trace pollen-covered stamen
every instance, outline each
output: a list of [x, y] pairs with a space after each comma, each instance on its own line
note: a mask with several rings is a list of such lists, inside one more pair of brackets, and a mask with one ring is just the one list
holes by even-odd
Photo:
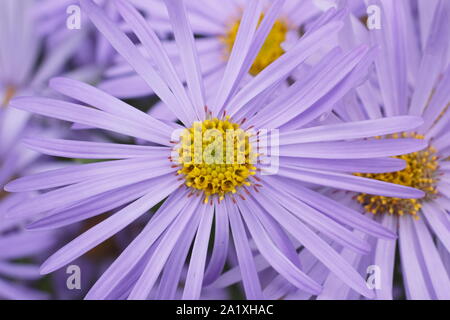
[[252, 151], [249, 133], [240, 128], [239, 124], [231, 122], [228, 116], [221, 120], [215, 118], [195, 123], [191, 128], [187, 129], [181, 134], [178, 152], [178, 161], [180, 168], [177, 174], [184, 175], [185, 185], [193, 189], [203, 192], [205, 204], [213, 196], [217, 196], [219, 201], [224, 199], [225, 195], [239, 193], [239, 189], [244, 186], [248, 186], [252, 184], [249, 178], [256, 174], [256, 162], [257, 154]]
[[16, 92], [16, 91], [15, 87], [11, 86], [7, 86], [4, 94], [3, 99], [0, 105], [2, 107], [6, 107], [9, 103], [10, 101], [14, 96]]
[[[437, 155], [437, 150], [430, 145], [427, 149], [412, 153], [394, 157], [405, 160], [406, 164], [406, 168], [400, 171], [394, 172], [374, 174], [355, 174], [359, 176], [397, 184], [419, 189], [425, 192], [425, 197], [421, 199], [404, 199], [365, 194], [361, 194], [357, 196], [357, 200], [364, 206], [365, 210], [374, 214], [381, 213], [386, 213], [400, 215], [409, 214], [417, 217], [417, 212], [421, 209], [423, 201], [428, 201], [436, 198], [438, 193], [437, 189], [439, 161]], [[425, 139], [423, 136], [413, 133], [403, 133], [400, 137], [407, 138]], [[393, 135], [392, 138], [399, 138], [401, 135]]]
[[[250, 69], [249, 73], [254, 76], [258, 74], [269, 65], [285, 53], [281, 45], [286, 40], [286, 36], [289, 29], [288, 24], [283, 20], [276, 20], [270, 32]], [[242, 20], [237, 20], [230, 28], [226, 35], [222, 39], [226, 46], [226, 56], [228, 57], [232, 50], [241, 21]], [[261, 15], [259, 23], [260, 23], [265, 15]]]

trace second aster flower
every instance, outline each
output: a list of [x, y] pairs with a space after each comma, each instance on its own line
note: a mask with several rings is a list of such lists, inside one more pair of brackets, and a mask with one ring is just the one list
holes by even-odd
[[[146, 299], [151, 294], [157, 298], [170, 299], [175, 297], [185, 262], [192, 247], [182, 299], [198, 299], [204, 286], [215, 282], [224, 268], [232, 237], [247, 298], [262, 299], [264, 295], [258, 271], [269, 266], [296, 287], [312, 294], [319, 294], [321, 286], [303, 272], [298, 251], [303, 248], [314, 256], [345, 283], [365, 297], [374, 297], [359, 273], [325, 241], [324, 236], [359, 254], [370, 252], [369, 243], [355, 236], [349, 228], [356, 229], [375, 237], [392, 238], [393, 234], [372, 220], [353, 212], [315, 191], [311, 186], [322, 185], [363, 193], [402, 198], [423, 197], [423, 192], [412, 188], [348, 174], [349, 170], [365, 173], [379, 173], [399, 170], [405, 167], [404, 161], [388, 157], [422, 150], [426, 144], [420, 139], [375, 139], [371, 137], [415, 129], [423, 123], [419, 117], [405, 116], [320, 126], [314, 120], [331, 109], [348, 91], [360, 84], [373, 57], [371, 50], [364, 46], [345, 52], [334, 48], [308, 72], [308, 76], [285, 89], [285, 79], [342, 26], [341, 14], [332, 15], [297, 42], [294, 46], [238, 90], [240, 82], [252, 65], [252, 52], [258, 52], [274, 20], [264, 20], [256, 31], [259, 13], [251, 8], [244, 12], [234, 47], [213, 104], [205, 106], [205, 87], [201, 75], [199, 62], [183, 1], [166, 1], [176, 41], [181, 53], [187, 88], [183, 86], [158, 38], [135, 8], [126, 1], [116, 1], [118, 10], [156, 63], [151, 65], [123, 32], [90, 0], [81, 0], [82, 8], [101, 32], [178, 118], [177, 123], [158, 120], [98, 89], [78, 81], [60, 78], [51, 81], [52, 88], [77, 102], [35, 97], [19, 98], [10, 102], [14, 107], [46, 116], [123, 134], [149, 142], [143, 145], [132, 145], [37, 138], [24, 140], [28, 146], [45, 154], [82, 159], [98, 159], [103, 161], [64, 168], [22, 178], [6, 185], [10, 192], [43, 191], [40, 195], [13, 208], [9, 215], [46, 215], [31, 225], [32, 229], [56, 228], [111, 211], [116, 212], [81, 235], [51, 256], [42, 267], [42, 273], [49, 273], [62, 267], [120, 231], [163, 201], [147, 225], [100, 278], [87, 295], [90, 299]], [[212, 162], [191, 163], [197, 155], [195, 135], [213, 129], [214, 133], [233, 129], [245, 135], [238, 144], [236, 137], [211, 149]], [[278, 131], [277, 150], [272, 154], [258, 151], [261, 142], [272, 141], [270, 132]], [[224, 162], [226, 151], [241, 152], [242, 158], [231, 163]], [[211, 255], [207, 258], [212, 227], [215, 231]], [[267, 15], [275, 17], [279, 6], [273, 6]], [[274, 170], [269, 155], [279, 160]], [[176, 146], [174, 131], [179, 132], [180, 144]]]

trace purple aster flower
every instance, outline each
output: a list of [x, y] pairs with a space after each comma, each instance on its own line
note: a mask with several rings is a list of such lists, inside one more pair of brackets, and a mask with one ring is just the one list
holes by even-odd
[[[234, 243], [241, 278], [248, 299], [265, 298], [258, 271], [269, 267], [295, 287], [312, 294], [319, 294], [323, 287], [305, 273], [301, 259], [307, 252], [355, 291], [367, 297], [373, 297], [364, 280], [352, 266], [328, 243], [329, 239], [358, 254], [370, 253], [370, 243], [354, 235], [353, 229], [384, 239], [391, 239], [395, 235], [376, 222], [315, 191], [313, 187], [322, 185], [356, 192], [409, 199], [424, 196], [421, 190], [357, 176], [350, 172], [381, 173], [399, 170], [406, 166], [403, 160], [389, 157], [422, 150], [427, 144], [421, 139], [375, 139], [371, 137], [412, 130], [424, 124], [419, 117], [404, 116], [362, 121], [351, 121], [328, 125], [315, 125], [314, 120], [327, 112], [366, 77], [367, 67], [373, 59], [373, 51], [364, 45], [345, 52], [336, 47], [309, 70], [304, 78], [285, 88], [286, 79], [293, 70], [300, 66], [342, 28], [345, 11], [332, 10], [288, 51], [245, 84], [241, 84], [273, 25], [284, 1], [274, 1], [260, 23], [261, 1], [250, 1], [243, 14], [236, 40], [214, 101], [206, 106], [205, 93], [209, 88], [203, 81], [200, 63], [183, 1], [166, 1], [187, 85], [184, 87], [158, 37], [135, 8], [127, 1], [115, 1], [117, 9], [153, 60], [149, 62], [120, 28], [92, 0], [81, 0], [82, 8], [105, 37], [179, 119], [178, 123], [159, 120], [96, 88], [78, 81], [61, 78], [51, 80], [51, 88], [75, 100], [74, 104], [56, 99], [28, 97], [14, 99], [11, 103], [14, 107], [38, 114], [120, 133], [149, 142], [142, 145], [134, 145], [54, 139], [25, 139], [24, 144], [47, 155], [104, 160], [99, 162], [73, 166], [24, 177], [8, 184], [5, 189], [12, 192], [42, 191], [39, 196], [10, 208], [8, 216], [25, 217], [42, 213], [43, 217], [28, 227], [37, 230], [65, 226], [118, 208], [115, 213], [76, 238], [54, 254], [42, 265], [41, 272], [45, 274], [55, 271], [97, 246], [145, 214], [156, 205], [162, 203], [143, 230], [108, 268], [88, 293], [88, 299], [118, 299], [174, 298], [187, 260], [189, 264], [182, 299], [199, 299], [203, 287], [217, 281], [225, 265], [230, 241]], [[197, 133], [223, 132], [232, 129], [238, 133], [223, 145], [218, 138], [204, 148], [215, 147], [198, 163]], [[273, 155], [279, 162], [278, 172], [270, 172], [270, 154], [259, 154], [257, 147], [270, 137], [262, 129], [279, 130], [279, 148]], [[213, 251], [208, 253], [211, 231], [214, 227]], [[223, 163], [225, 151], [231, 153], [232, 162]]]
[[[39, 57], [47, 44], [48, 39], [37, 32], [40, 26], [40, 22], [35, 15], [41, 2], [37, 0], [4, 0], [0, 5], [0, 41], [2, 45], [0, 49], [0, 184], [2, 188], [12, 177], [20, 174], [25, 170], [31, 170], [30, 166], [39, 154], [22, 149], [19, 142], [24, 136], [35, 134], [45, 126], [42, 120], [30, 119], [29, 113], [9, 107], [9, 103], [12, 98], [20, 96], [28, 96], [38, 92], [46, 93], [48, 79], [64, 72], [64, 68], [74, 49], [78, 43], [78, 39], [68, 39], [43, 55]], [[46, 135], [54, 135], [55, 127], [46, 123], [45, 127]]]
[[[37, 232], [33, 233], [27, 232], [23, 228], [25, 221], [5, 219], [4, 215], [8, 206], [16, 204], [25, 200], [27, 196], [21, 195], [16, 195], [4, 199], [0, 199], [0, 299], [10, 299], [31, 300], [48, 298], [48, 295], [29, 286], [30, 281], [38, 280], [42, 277], [39, 271], [39, 266], [36, 262], [38, 255], [48, 251], [54, 240], [52, 233], [46, 232]], [[34, 258], [32, 262], [27, 262], [21, 261], [18, 259], [29, 259]]]
[[[422, 189], [426, 196], [420, 199], [401, 199], [360, 193], [356, 195], [341, 192], [334, 195], [356, 210], [365, 213], [398, 235], [398, 241], [382, 239], [375, 240], [373, 253], [364, 257], [355, 255], [346, 248], [342, 249], [342, 255], [365, 275], [370, 268], [377, 268], [378, 283], [376, 299], [392, 299], [398, 286], [394, 281], [394, 275], [397, 271], [402, 277], [402, 290], [408, 299], [450, 299], [449, 259], [450, 241], [450, 175], [449, 108], [450, 102], [449, 28], [450, 6], [448, 1], [436, 1], [432, 3], [423, 1], [370, 1], [381, 9], [382, 24], [381, 29], [367, 30], [355, 18], [352, 25], [348, 19], [346, 27], [347, 33], [341, 37], [345, 46], [367, 42], [378, 47], [379, 53], [375, 61], [375, 71], [370, 79], [356, 90], [355, 94], [335, 110], [341, 119], [380, 119], [387, 116], [416, 115], [423, 117], [425, 123], [413, 131], [406, 131], [398, 135], [383, 136], [381, 140], [394, 137], [418, 137], [427, 143], [426, 149], [397, 157], [406, 161], [406, 169], [397, 172], [373, 174], [363, 173], [357, 175]], [[324, 279], [324, 290], [318, 298], [337, 299], [360, 298], [359, 294], [352, 290], [333, 274]], [[281, 293], [296, 298], [303, 293], [290, 288]], [[367, 240], [366, 235], [359, 232], [358, 236]], [[395, 263], [399, 256], [399, 266]]]
[[[55, 166], [39, 154], [21, 146], [20, 139], [28, 135], [42, 134], [45, 127], [45, 135], [54, 135], [55, 128], [41, 119], [30, 118], [30, 114], [10, 107], [9, 103], [12, 98], [19, 96], [26, 96], [38, 92], [44, 93], [49, 78], [64, 71], [64, 66], [78, 43], [79, 39], [68, 39], [63, 43], [53, 46], [51, 51], [44, 49], [48, 39], [37, 32], [40, 23], [35, 16], [36, 11], [39, 7], [40, 1], [26, 0], [5, 0], [0, 3], [0, 65], [0, 190], [0, 271], [0, 297], [11, 299], [40, 299], [46, 297], [44, 293], [25, 287], [24, 280], [35, 280], [41, 277], [38, 266], [17, 261], [19, 259], [32, 259], [34, 263], [38, 262], [38, 255], [49, 249], [54, 240], [53, 232], [45, 232], [29, 233], [25, 231], [24, 225], [29, 223], [29, 219], [18, 218], [8, 219], [4, 218], [9, 207], [25, 201], [34, 195], [27, 193], [11, 195], [3, 191], [4, 185], [19, 175], [33, 173], [44, 168]], [[40, 56], [44, 50], [45, 54]], [[5, 277], [10, 278], [8, 282]]]
[[[231, 50], [236, 40], [237, 33], [242, 19], [244, 10], [250, 5], [248, 1], [194, 0], [186, 1], [187, 12], [193, 32], [199, 36], [195, 41], [199, 61], [202, 67], [202, 76], [206, 86], [210, 89], [206, 93], [206, 99], [214, 97], [218, 89], [217, 84], [222, 77], [231, 54]], [[247, 77], [256, 75], [285, 52], [283, 45], [286, 41], [293, 43], [305, 32], [305, 26], [311, 23], [320, 12], [312, 0], [301, 1], [295, 0], [287, 0], [282, 6], [263, 45], [254, 60]], [[118, 64], [109, 70], [107, 76], [112, 78], [100, 84], [102, 89], [118, 97], [127, 98], [152, 94], [153, 92], [140, 77], [136, 76], [129, 67], [128, 63], [121, 58]], [[132, 2], [148, 16], [148, 23], [158, 32], [163, 34], [172, 33], [167, 11], [162, 0], [151, 1], [133, 0]], [[177, 71], [182, 68], [180, 56], [175, 41], [168, 39], [162, 42]], [[267, 16], [267, 11], [271, 4], [271, 1], [262, 0], [253, 10], [257, 11], [260, 21]], [[182, 72], [179, 72], [182, 81], [186, 80]]]

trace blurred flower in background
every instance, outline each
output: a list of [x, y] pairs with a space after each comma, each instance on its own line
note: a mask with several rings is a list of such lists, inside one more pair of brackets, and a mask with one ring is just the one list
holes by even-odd
[[[187, 12], [193, 32], [198, 36], [195, 41], [204, 81], [209, 90], [206, 94], [207, 99], [214, 97], [230, 56], [242, 18], [244, 10], [248, 5], [249, 1], [193, 0], [186, 1]], [[319, 15], [320, 11], [311, 0], [301, 1], [289, 0], [281, 5], [280, 12], [272, 26], [259, 52], [252, 53], [253, 64], [249, 71], [254, 76], [284, 53], [282, 45], [288, 38], [293, 38], [294, 43], [304, 32], [303, 26]], [[138, 95], [147, 95], [153, 92], [140, 77], [136, 77], [125, 60], [121, 59], [119, 64], [114, 67], [113, 74], [116, 78], [102, 83], [100, 87], [104, 90], [119, 97], [132, 97]], [[148, 22], [153, 29], [165, 34], [172, 34], [172, 29], [163, 0], [146, 1], [134, 0], [132, 2], [149, 17]], [[179, 48], [173, 39], [167, 39], [162, 43], [177, 71], [182, 70], [182, 57], [179, 52]], [[261, 23], [262, 19], [272, 19], [266, 13], [272, 2], [264, 0], [259, 2], [259, 7], [254, 9], [259, 11], [259, 17], [257, 23]], [[142, 88], [141, 92], [136, 92], [136, 88]], [[187, 80], [182, 76], [181, 81]], [[248, 46], [251, 41], [247, 41]]]
[[[67, 46], [69, 39], [78, 39], [75, 50], [71, 50], [70, 65], [70, 70], [68, 70], [67, 76], [89, 82], [97, 82], [101, 80], [104, 72], [110, 65], [113, 61], [114, 50], [105, 39], [101, 36], [90, 22], [86, 15], [81, 14], [78, 0], [38, 0], [39, 4], [34, 12], [34, 16], [37, 23], [37, 33], [47, 38], [46, 45], [49, 52], [55, 51], [58, 46]], [[114, 8], [113, 1], [98, 0], [96, 1], [112, 19], [117, 19], [117, 13]]]
[[[239, 89], [244, 76], [251, 67], [253, 54], [258, 52], [276, 19], [284, 1], [275, 1], [266, 14], [270, 18], [260, 22], [262, 2], [250, 1], [244, 12], [239, 28], [243, 30], [237, 38], [213, 103], [206, 106], [204, 92], [209, 89], [203, 81], [194, 40], [182, 1], [166, 2], [187, 83], [185, 90], [158, 38], [135, 8], [126, 1], [116, 1], [117, 8], [156, 65], [152, 65], [99, 6], [89, 0], [81, 2], [83, 10], [114, 47], [167, 105], [183, 125], [160, 121], [87, 84], [63, 78], [53, 79], [50, 85], [53, 89], [81, 103], [70, 103], [55, 99], [37, 98], [15, 98], [11, 105], [35, 113], [129, 135], [152, 143], [144, 146], [54, 139], [26, 139], [25, 144], [47, 155], [102, 160], [91, 164], [78, 165], [28, 176], [8, 184], [6, 190], [17, 192], [51, 190], [10, 209], [9, 215], [23, 216], [43, 214], [42, 218], [32, 224], [34, 229], [49, 228], [80, 221], [119, 208], [116, 213], [97, 224], [54, 254], [42, 266], [42, 273], [49, 273], [66, 265], [123, 229], [167, 197], [146, 226], [100, 278], [87, 295], [90, 299], [147, 299], [157, 285], [157, 298], [174, 298], [180, 281], [184, 263], [193, 244], [182, 298], [200, 299], [203, 283], [212, 283], [220, 276], [226, 260], [230, 226], [247, 299], [264, 298], [253, 254], [245, 227], [269, 267], [306, 292], [318, 294], [322, 287], [302, 272], [297, 250], [300, 244], [344, 282], [368, 298], [373, 296], [361, 276], [322, 239], [321, 233], [360, 255], [371, 252], [368, 243], [355, 237], [344, 225], [348, 225], [376, 237], [390, 239], [393, 235], [361, 215], [330, 210], [336, 203], [310, 189], [309, 184], [335, 186], [348, 190], [405, 198], [423, 196], [422, 191], [343, 173], [349, 166], [362, 172], [385, 172], [403, 168], [403, 161], [387, 157], [420, 150], [425, 144], [419, 139], [368, 140], [364, 138], [413, 129], [422, 124], [422, 119], [412, 116], [302, 128], [328, 110], [366, 76], [367, 66], [373, 58], [373, 52], [364, 46], [344, 52], [336, 47], [311, 69], [304, 81], [295, 82], [285, 90], [280, 90], [290, 73], [321, 47], [321, 43], [341, 28], [344, 11], [331, 10], [326, 18], [285, 53]], [[180, 138], [183, 146], [198, 124], [202, 130], [231, 128], [246, 131], [253, 129], [280, 129], [280, 168], [275, 174], [266, 176], [265, 161], [254, 163], [249, 160], [252, 156], [264, 158], [251, 149], [258, 140], [268, 140], [267, 134], [250, 137], [245, 160], [241, 165], [193, 165], [174, 158], [173, 130], [187, 128]], [[205, 269], [213, 218], [216, 224], [214, 244], [210, 260]], [[267, 99], [277, 89], [281, 93], [275, 98]]]
[[[10, 197], [0, 202], [0, 299], [45, 299], [51, 296], [49, 293], [38, 289], [36, 281], [42, 277], [39, 271], [39, 264], [43, 253], [47, 254], [53, 244], [55, 239], [52, 233], [44, 232], [31, 233], [24, 230], [25, 221], [10, 219], [5, 219], [3, 214], [7, 206], [14, 204], [14, 202], [19, 200], [18, 197]], [[25, 200], [22, 197], [21, 201]]]

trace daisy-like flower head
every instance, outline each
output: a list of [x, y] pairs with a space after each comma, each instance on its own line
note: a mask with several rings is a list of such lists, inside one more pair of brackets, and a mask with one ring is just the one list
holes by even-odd
[[[381, 30], [375, 30], [372, 35], [373, 43], [378, 44], [382, 53], [376, 61], [377, 79], [380, 86], [379, 91], [372, 87], [370, 91], [382, 98], [380, 105], [364, 104], [365, 109], [374, 108], [370, 111], [378, 115], [396, 115], [409, 114], [422, 116], [425, 123], [415, 131], [402, 133], [403, 136], [416, 136], [427, 141], [427, 148], [421, 151], [401, 156], [407, 163], [407, 169], [387, 175], [376, 175], [371, 177], [379, 180], [399, 183], [408, 186], [413, 186], [425, 192], [425, 196], [420, 200], [370, 197], [361, 194], [358, 198], [366, 210], [379, 215], [384, 224], [398, 233], [400, 261], [406, 296], [410, 299], [450, 299], [449, 269], [445, 261], [449, 258], [450, 242], [449, 200], [450, 200], [447, 168], [449, 157], [449, 122], [450, 86], [449, 49], [450, 7], [448, 1], [438, 1], [428, 9], [421, 4], [418, 30], [420, 30], [421, 39], [413, 30], [414, 25], [412, 3], [406, 2], [392, 5], [377, 2], [386, 17], [385, 27]], [[385, 274], [378, 297], [383, 298], [392, 298], [392, 276], [396, 248], [395, 242], [385, 243], [378, 241], [373, 264], [379, 265]], [[404, 39], [394, 45], [394, 39]]]
[[[205, 104], [205, 92], [209, 89], [202, 80], [201, 66], [183, 1], [166, 0], [166, 4], [181, 59], [187, 87], [184, 87], [159, 39], [136, 9], [128, 1], [115, 1], [118, 10], [152, 59], [151, 64], [114, 22], [92, 0], [81, 0], [82, 9], [106, 38], [179, 119], [178, 123], [158, 120], [87, 84], [64, 78], [52, 79], [51, 88], [79, 102], [34, 97], [14, 99], [11, 104], [17, 108], [59, 119], [125, 134], [150, 143], [141, 145], [132, 145], [52, 139], [27, 139], [23, 142], [36, 151], [56, 156], [104, 160], [99, 162], [74, 166], [21, 178], [7, 185], [10, 192], [47, 191], [10, 209], [9, 216], [45, 215], [30, 225], [30, 229], [46, 229], [64, 226], [116, 209], [115, 213], [78, 237], [50, 257], [43, 265], [41, 271], [46, 274], [62, 267], [120, 231], [164, 200], [146, 226], [100, 278], [87, 295], [90, 299], [110, 299], [127, 297], [131, 299], [173, 298], [177, 290], [185, 261], [190, 260], [181, 298], [198, 299], [204, 286], [221, 287], [227, 280], [219, 277], [225, 264], [231, 237], [237, 254], [238, 266], [228, 279], [241, 275], [247, 298], [260, 299], [267, 296], [258, 276], [258, 270], [273, 269], [294, 287], [318, 295], [323, 287], [303, 271], [301, 260], [306, 253], [321, 261], [325, 267], [358, 293], [368, 297], [374, 296], [359, 273], [326, 242], [330, 239], [358, 254], [370, 253], [369, 243], [354, 235], [350, 228], [384, 239], [391, 239], [394, 235], [379, 224], [311, 189], [311, 185], [323, 185], [363, 193], [402, 198], [423, 197], [422, 191], [377, 180], [355, 176], [352, 172], [381, 173], [404, 169], [404, 161], [389, 157], [422, 150], [427, 144], [421, 139], [377, 139], [373, 137], [413, 130], [424, 123], [419, 117], [403, 116], [320, 126], [315, 120], [328, 111], [366, 77], [367, 67], [373, 59], [373, 51], [364, 46], [345, 52], [336, 47], [310, 69], [305, 69], [303, 79], [286, 88], [286, 80], [292, 71], [302, 64], [342, 27], [346, 11], [331, 10], [290, 49], [246, 84], [240, 86], [277, 18], [284, 1], [274, 1], [261, 21], [262, 1], [250, 0], [244, 11], [229, 60], [212, 104]], [[215, 228], [212, 252], [207, 260], [211, 230]]]
[[[244, 9], [247, 5], [246, 1], [241, 1], [231, 2], [223, 6], [219, 1], [188, 1], [187, 6], [193, 26], [194, 33], [202, 35], [205, 43], [209, 42], [212, 48], [216, 48], [214, 52], [209, 54], [217, 54], [217, 57], [222, 57], [222, 62], [221, 67], [224, 71], [234, 45], [243, 15]], [[257, 75], [269, 65], [285, 53], [283, 44], [288, 38], [297, 39], [304, 33], [304, 25], [319, 14], [319, 10], [315, 5], [313, 1], [307, 1], [287, 0], [283, 5], [264, 42], [254, 60], [248, 72], [253, 76]], [[270, 2], [268, 1], [264, 1], [263, 8], [269, 8]], [[264, 17], [264, 10], [260, 14], [259, 23]], [[222, 14], [217, 14], [219, 9]], [[209, 10], [209, 8], [214, 8], [214, 10]], [[199, 59], [203, 59], [202, 54]], [[204, 23], [205, 19], [208, 23]]]
[[[350, 115], [358, 119], [380, 119], [384, 117], [403, 115], [418, 115], [423, 117], [425, 123], [414, 130], [407, 130], [399, 134], [379, 136], [380, 141], [393, 138], [416, 137], [427, 143], [425, 149], [396, 157], [406, 161], [406, 168], [395, 172], [379, 173], [359, 173], [355, 170], [356, 175], [416, 188], [422, 190], [426, 196], [419, 199], [404, 199], [364, 193], [341, 195], [353, 207], [380, 222], [398, 235], [398, 242], [393, 240], [376, 240], [373, 253], [364, 258], [353, 255], [346, 249], [342, 250], [342, 255], [348, 258], [362, 273], [366, 273], [368, 266], [376, 268], [377, 283], [376, 298], [381, 299], [393, 299], [395, 290], [394, 275], [397, 271], [401, 276], [401, 290], [408, 299], [450, 299], [449, 265], [450, 235], [450, 193], [449, 162], [450, 150], [449, 135], [450, 113], [448, 109], [450, 102], [449, 27], [450, 7], [447, 0], [433, 2], [418, 1], [418, 11], [411, 1], [371, 1], [380, 9], [382, 20], [381, 29], [366, 30], [356, 19], [347, 21], [350, 32], [343, 36], [345, 45], [369, 42], [378, 47], [379, 53], [375, 61], [375, 72], [373, 77], [357, 90], [354, 97], [335, 111], [344, 119]], [[331, 274], [325, 281], [325, 290], [319, 298], [343, 299], [360, 297], [356, 293]], [[400, 256], [399, 269], [396, 268], [396, 256]]]
[[[210, 88], [206, 93], [206, 99], [215, 95], [215, 83], [222, 78], [228, 61], [231, 57], [232, 49], [236, 41], [237, 35], [243, 16], [244, 10], [248, 5], [248, 1], [234, 1], [208, 0], [188, 0], [186, 4], [187, 12], [194, 34], [198, 35], [195, 42], [198, 52], [199, 61], [202, 66], [202, 75], [206, 85]], [[285, 53], [284, 42], [294, 43], [303, 35], [307, 24], [311, 25], [320, 12], [313, 0], [300, 1], [296, 0], [286, 0], [270, 29], [260, 50], [256, 53], [248, 73], [253, 77]], [[101, 88], [116, 96], [126, 98], [145, 95], [153, 93], [143, 82], [132, 73], [125, 61], [119, 60], [117, 65], [106, 74], [112, 77], [101, 84]], [[148, 16], [148, 23], [163, 35], [172, 33], [167, 11], [162, 0], [151, 1], [133, 0], [132, 2]], [[171, 39], [163, 41], [163, 45], [167, 50], [170, 58], [177, 70], [182, 67], [176, 43]], [[262, 5], [259, 11], [258, 23], [262, 22], [272, 1], [262, 0]], [[186, 80], [182, 76], [181, 80]]]

